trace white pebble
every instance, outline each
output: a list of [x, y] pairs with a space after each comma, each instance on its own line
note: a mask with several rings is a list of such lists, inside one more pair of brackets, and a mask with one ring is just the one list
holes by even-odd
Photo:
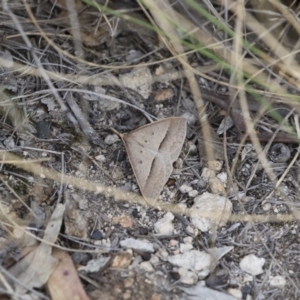
[[148, 261], [143, 261], [145, 262], [141, 262], [139, 265], [139, 269], [146, 272], [153, 272], [154, 270], [154, 269], [150, 262]]
[[202, 279], [208, 275], [210, 271], [211, 262], [211, 255], [204, 251], [195, 250], [191, 250], [182, 254], [173, 255], [168, 257], [168, 261], [173, 265], [178, 267], [182, 267], [196, 272], [198, 273], [199, 279]]
[[105, 162], [106, 160], [105, 156], [103, 155], [99, 155], [95, 157], [95, 161], [96, 160], [100, 162]]
[[186, 184], [184, 184], [180, 186], [179, 189], [181, 193], [187, 193], [193, 190], [194, 189], [190, 186]]
[[182, 117], [186, 119], [188, 124], [192, 125], [196, 123], [198, 118], [197, 117], [197, 116], [191, 113], [187, 112], [186, 111], [183, 115], [182, 113]]
[[285, 287], [286, 283], [286, 279], [282, 276], [278, 276], [280, 275], [276, 276], [270, 279], [270, 286], [274, 287], [283, 288]]
[[218, 174], [217, 177], [222, 183], [226, 184], [227, 182], [228, 177], [226, 172], [222, 172]]
[[128, 249], [132, 249], [140, 251], [150, 252], [154, 252], [154, 248], [152, 242], [151, 244], [148, 240], [140, 239], [140, 240], [132, 238], [128, 238], [120, 242], [120, 245], [124, 248]]
[[105, 143], [109, 145], [111, 145], [118, 141], [119, 139], [119, 137], [115, 134], [111, 134], [113, 135], [107, 135], [105, 139]]
[[179, 279], [181, 283], [189, 285], [193, 285], [197, 283], [198, 279], [198, 275], [191, 271], [190, 271], [183, 267], [178, 269], [178, 273], [180, 274], [180, 279]]
[[264, 258], [260, 258], [254, 255], [255, 254], [251, 254], [246, 256], [240, 261], [240, 268], [244, 271], [254, 276], [258, 275], [263, 273], [265, 271], [261, 268], [263, 267], [265, 263], [265, 259]]
[[173, 233], [174, 227], [173, 223], [172, 222], [174, 219], [174, 215], [170, 212], [169, 212], [165, 214], [162, 219], [158, 220], [154, 225], [154, 229], [156, 233], [163, 235], [170, 235]]
[[180, 248], [179, 248], [181, 253], [183, 253], [189, 251], [193, 249], [193, 246], [190, 244], [186, 244], [180, 243]]
[[192, 191], [188, 192], [189, 197], [193, 198], [197, 196], [198, 195], [198, 191], [196, 190], [190, 190]]

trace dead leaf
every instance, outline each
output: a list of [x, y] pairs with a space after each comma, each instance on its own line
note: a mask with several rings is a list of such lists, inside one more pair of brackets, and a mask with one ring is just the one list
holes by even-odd
[[10, 274], [21, 282], [23, 286], [17, 284], [16, 285], [16, 292], [22, 294], [24, 291], [24, 286], [30, 288], [39, 288], [46, 283], [54, 268], [57, 263], [57, 259], [51, 256], [52, 246], [48, 244], [54, 244], [56, 241], [61, 227], [63, 214], [66, 207], [62, 204], [59, 204], [54, 211], [48, 224], [45, 230], [43, 241], [36, 249], [26, 256], [11, 268], [9, 270]]
[[186, 136], [186, 120], [181, 117], [170, 117], [141, 127], [128, 134], [120, 134], [126, 148], [128, 156], [142, 194], [147, 202], [152, 203], [157, 200], [163, 188], [172, 172], [173, 168], [172, 164], [178, 158]]
[[47, 287], [51, 296], [51, 300], [79, 299], [77, 300], [87, 300], [89, 299], [84, 290], [81, 283], [74, 265], [68, 253], [59, 249], [55, 249], [53, 252], [53, 256], [60, 262], [58, 264], [52, 273], [47, 283]]

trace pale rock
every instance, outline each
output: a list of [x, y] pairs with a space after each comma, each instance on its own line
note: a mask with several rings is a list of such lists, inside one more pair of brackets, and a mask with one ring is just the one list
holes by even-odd
[[184, 184], [179, 187], [180, 192], [184, 194], [184, 193], [188, 193], [194, 189], [190, 186], [186, 184]]
[[218, 172], [222, 169], [222, 167], [223, 163], [221, 161], [215, 160], [213, 161], [208, 161], [208, 168], [213, 171]]
[[156, 233], [163, 235], [170, 235], [173, 233], [174, 227], [173, 223], [171, 222], [174, 220], [174, 216], [171, 212], [167, 212], [163, 217], [163, 218], [157, 221], [154, 225], [154, 229]]
[[286, 283], [286, 279], [282, 276], [278, 275], [279, 276], [272, 277], [270, 280], [270, 286], [272, 287], [276, 287], [281, 289], [285, 287]]
[[246, 283], [246, 284], [250, 282], [250, 283], [253, 282], [253, 276], [249, 274], [246, 273], [243, 277], [242, 282], [242, 283]]
[[83, 198], [79, 200], [78, 205], [79, 205], [79, 209], [83, 210], [87, 210], [89, 206], [88, 205], [89, 201], [84, 197]]
[[178, 267], [182, 267], [195, 272], [197, 273], [200, 279], [204, 278], [208, 275], [210, 271], [211, 261], [211, 255], [206, 252], [197, 250], [192, 250], [181, 254], [174, 255], [168, 257], [168, 261], [173, 265]]
[[209, 187], [212, 193], [215, 194], [226, 195], [226, 191], [223, 183], [216, 177], [212, 178], [210, 178], [208, 183], [209, 185]]
[[111, 145], [118, 141], [119, 141], [119, 137], [115, 134], [110, 134], [112, 135], [107, 135], [105, 139], [106, 140], [104, 140], [107, 145]]
[[232, 288], [230, 288], [226, 291], [228, 291], [228, 293], [238, 299], [242, 299], [242, 294], [241, 290]]
[[263, 273], [265, 271], [261, 268], [263, 267], [265, 263], [265, 259], [264, 258], [260, 258], [254, 255], [255, 254], [251, 254], [246, 256], [240, 261], [240, 268], [244, 271], [254, 276], [258, 275]]
[[190, 271], [183, 267], [182, 267], [178, 269], [178, 273], [180, 274], [180, 278], [179, 281], [184, 284], [191, 285], [197, 284], [198, 278], [197, 274], [191, 271]]
[[128, 228], [132, 227], [133, 223], [132, 224], [132, 219], [127, 215], [120, 215], [122, 216], [117, 216], [112, 218], [111, 220], [112, 224], [119, 224], [124, 228]]
[[78, 271], [84, 271], [88, 273], [92, 273], [97, 272], [102, 268], [106, 266], [110, 260], [110, 257], [101, 257], [97, 259], [93, 259], [89, 261], [88, 262], [86, 266], [82, 266], [78, 268]]
[[121, 241], [120, 243], [121, 247], [128, 249], [133, 249], [139, 251], [152, 252], [150, 253], [154, 252], [154, 248], [152, 242], [151, 244], [148, 240], [140, 239], [140, 240], [132, 238], [128, 238], [126, 239]]
[[97, 155], [95, 158], [95, 160], [101, 162], [105, 162], [106, 161], [106, 157], [105, 156], [101, 154], [102, 155]]
[[143, 262], [143, 260], [141, 256], [139, 255], [140, 256], [136, 256], [133, 261], [130, 267], [129, 268], [129, 269], [134, 270], [136, 269], [141, 262]]
[[128, 277], [124, 279], [123, 282], [125, 288], [129, 288], [133, 286], [131, 285], [133, 285], [135, 281], [134, 278], [130, 277]]
[[192, 244], [193, 240], [194, 239], [190, 236], [186, 236], [188, 237], [183, 238], [183, 242], [186, 244]]
[[218, 174], [217, 177], [223, 184], [226, 184], [228, 179], [227, 173], [226, 172], [222, 172]]
[[208, 168], [204, 167], [206, 168], [203, 168], [201, 175], [202, 178], [206, 181], [207, 181], [211, 178], [215, 178], [216, 177], [216, 173], [212, 170]]
[[149, 68], [143, 67], [139, 68], [135, 68], [130, 72], [120, 76], [119, 75], [119, 79], [123, 86], [131, 89], [135, 91], [141, 95], [144, 99], [148, 99], [149, 95], [150, 95], [152, 86], [152, 82], [153, 82], [151, 73]]
[[82, 174], [78, 169], [75, 173], [76, 178], [77, 177], [80, 177]]
[[192, 226], [187, 226], [186, 229], [187, 233], [192, 234], [193, 236], [197, 236], [195, 234], [194, 228], [190, 227]]
[[269, 211], [270, 210], [272, 206], [271, 203], [266, 203], [262, 205], [262, 209], [265, 211]]
[[190, 244], [186, 244], [180, 243], [180, 245], [179, 249], [181, 253], [183, 253], [189, 251], [193, 249], [193, 246]]
[[141, 262], [139, 265], [139, 269], [146, 272], [153, 272], [154, 270], [153, 266], [152, 265], [149, 261], [143, 261], [145, 262]]
[[192, 154], [197, 152], [197, 147], [194, 143], [190, 142], [188, 142], [188, 151], [191, 155]]
[[133, 256], [132, 250], [130, 249], [128, 249], [125, 251], [117, 253], [115, 257], [113, 258], [111, 266], [113, 268], [123, 269], [128, 268], [131, 263]]
[[197, 115], [193, 114], [189, 112], [186, 112], [182, 114], [182, 117], [186, 119], [187, 123], [190, 125], [192, 125], [196, 123], [198, 119]]
[[16, 146], [14, 139], [12, 136], [9, 136], [8, 138], [4, 140], [3, 144], [5, 145], [7, 149], [14, 149]]
[[169, 243], [170, 247], [176, 247], [177, 246], [179, 242], [177, 240], [171, 239]]
[[158, 248], [160, 249], [156, 252], [156, 256], [158, 257], [163, 261], [167, 261], [169, 256], [169, 253], [163, 248]]
[[194, 205], [190, 208], [191, 219], [191, 223], [197, 228], [203, 232], [207, 232], [215, 225], [221, 226], [225, 226], [231, 214], [232, 207], [232, 203], [226, 197], [213, 194], [206, 192], [199, 196], [194, 199]]
[[150, 260], [149, 260], [152, 265], [155, 265], [159, 264], [160, 260], [159, 260], [158, 256], [152, 254]]
[[196, 190], [190, 190], [192, 191], [188, 192], [188, 196], [192, 198], [196, 197], [198, 195], [198, 191]]

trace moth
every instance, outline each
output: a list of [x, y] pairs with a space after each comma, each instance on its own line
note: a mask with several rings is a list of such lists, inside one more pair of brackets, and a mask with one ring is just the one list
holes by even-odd
[[186, 128], [187, 126], [186, 119], [182, 117], [169, 117], [143, 126], [127, 134], [122, 134], [118, 133], [124, 142], [129, 159], [142, 195], [148, 203], [154, 203], [158, 198], [173, 170], [173, 164], [178, 158], [182, 148], [186, 135]]

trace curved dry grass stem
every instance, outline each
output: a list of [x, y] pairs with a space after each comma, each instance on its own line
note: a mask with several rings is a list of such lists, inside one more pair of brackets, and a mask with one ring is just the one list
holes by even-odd
[[[192, 210], [185, 208], [180, 205], [176, 205], [159, 201], [153, 204], [146, 203], [144, 198], [134, 193], [124, 191], [114, 187], [104, 185], [100, 183], [92, 182], [84, 179], [66, 175], [65, 174], [62, 180], [61, 173], [52, 170], [35, 163], [25, 163], [19, 164], [20, 161], [24, 162], [24, 160], [14, 154], [3, 151], [0, 151], [0, 158], [3, 162], [7, 159], [11, 161], [15, 161], [18, 167], [37, 176], [43, 175], [47, 178], [66, 185], [71, 185], [79, 189], [93, 192], [97, 194], [102, 194], [106, 197], [111, 197], [118, 201], [125, 201], [130, 203], [134, 203], [146, 206], [150, 206], [158, 209], [188, 216], [191, 216]], [[233, 215], [229, 218], [229, 221], [236, 222], [286, 222], [300, 220], [300, 213], [296, 210], [294, 215], [267, 215], [247, 215], [243, 214]], [[204, 212], [199, 212], [199, 216], [214, 219], [215, 217], [213, 213], [209, 213], [202, 211]], [[217, 217], [220, 212], [216, 212]], [[14, 226], [18, 226], [16, 222]], [[219, 222], [219, 216], [217, 220]]]

